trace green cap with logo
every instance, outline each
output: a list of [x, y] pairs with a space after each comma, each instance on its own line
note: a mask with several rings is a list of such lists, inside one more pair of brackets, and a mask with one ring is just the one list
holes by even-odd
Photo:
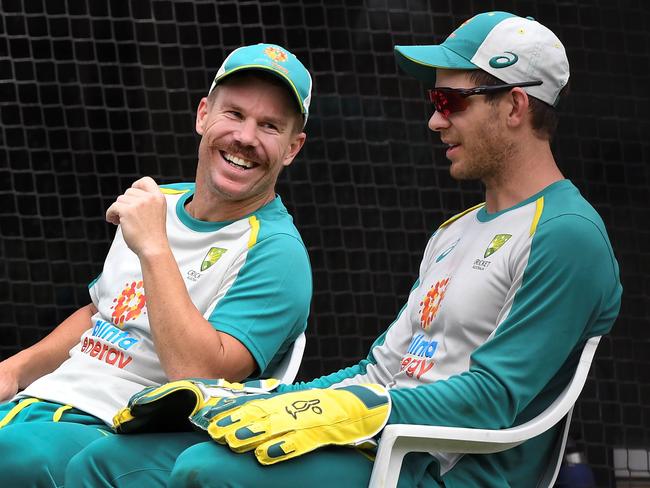
[[246, 70], [262, 70], [267, 71], [277, 76], [285, 82], [297, 102], [306, 124], [311, 98], [312, 80], [309, 72], [296, 56], [287, 50], [277, 45], [260, 43], [258, 44], [240, 47], [229, 54], [219, 69], [210, 88], [209, 93], [223, 80], [234, 73]]
[[480, 69], [491, 74], [505, 83], [513, 83], [542, 80], [542, 84], [523, 88], [528, 94], [551, 105], [556, 105], [561, 90], [569, 80], [569, 65], [564, 46], [552, 31], [530, 17], [523, 18], [510, 13], [497, 11], [478, 14], [465, 22], [446, 38], [441, 45], [394, 46], [398, 65], [407, 73], [427, 83], [435, 84], [435, 68], [449, 69], [472, 70]]

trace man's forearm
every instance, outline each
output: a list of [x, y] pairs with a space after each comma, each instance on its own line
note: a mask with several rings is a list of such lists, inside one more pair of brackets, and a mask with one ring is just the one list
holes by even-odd
[[120, 225], [125, 243], [139, 257], [145, 291], [147, 312], [152, 339], [161, 364], [169, 380], [191, 377], [220, 377], [232, 380], [240, 380], [251, 374], [255, 367], [252, 357], [248, 351], [239, 341], [214, 329], [192, 302], [167, 239], [166, 226], [167, 210], [165, 198], [152, 178], [144, 177], [137, 181], [108, 208], [107, 221]]
[[[152, 337], [157, 352], [166, 374], [170, 380], [191, 377], [222, 377], [232, 381], [238, 381], [250, 375], [255, 368], [251, 356], [238, 341], [215, 330], [194, 305], [190, 298], [171, 251], [167, 249], [153, 254], [141, 255], [140, 259], [146, 296], [147, 310]], [[244, 354], [244, 358], [237, 359], [240, 354]]]
[[69, 350], [79, 342], [81, 336], [91, 325], [91, 318], [96, 312], [94, 305], [90, 304], [77, 310], [66, 319], [44, 338], [35, 344], [0, 363], [3, 370], [10, 371], [16, 376], [19, 389], [23, 389], [37, 379], [55, 369], [69, 357]]

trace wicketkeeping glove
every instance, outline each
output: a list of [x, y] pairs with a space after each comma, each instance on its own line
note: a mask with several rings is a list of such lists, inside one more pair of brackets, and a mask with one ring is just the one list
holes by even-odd
[[245, 395], [263, 394], [273, 390], [281, 383], [275, 379], [254, 380], [243, 383], [232, 383], [222, 379], [213, 380], [197, 379], [188, 379], [170, 382], [157, 387], [147, 387], [130, 398], [127, 406], [118, 411], [113, 420], [113, 429], [119, 433], [170, 432], [189, 431], [194, 429], [188, 418], [208, 407], [213, 407], [224, 399]]
[[343, 445], [356, 446], [364, 443], [383, 429], [388, 419], [391, 408], [390, 396], [385, 388], [376, 384], [360, 384], [331, 389], [313, 389], [259, 397], [229, 399], [220, 404], [204, 409], [204, 418], [210, 418], [207, 430], [211, 437], [218, 442], [228, 444], [234, 452], [243, 452], [255, 449], [255, 456], [261, 464], [268, 465], [296, 457], [327, 445]]

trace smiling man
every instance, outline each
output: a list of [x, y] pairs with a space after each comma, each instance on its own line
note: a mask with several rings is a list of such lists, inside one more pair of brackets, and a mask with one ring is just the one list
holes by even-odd
[[[536, 416], [558, 396], [573, 374], [586, 339], [609, 332], [620, 309], [621, 288], [617, 265], [602, 219], [559, 170], [549, 145], [558, 120], [555, 108], [569, 79], [569, 66], [564, 47], [552, 31], [536, 21], [503, 12], [477, 14], [453, 32], [441, 45], [396, 46], [399, 67], [426, 83], [435, 111], [427, 124], [446, 144], [452, 178], [479, 180], [485, 185], [485, 202], [444, 222], [430, 238], [408, 300], [388, 329], [374, 343], [367, 358], [353, 366], [306, 383], [280, 386], [278, 394], [222, 401], [213, 408], [192, 418], [195, 424], [206, 429], [215, 442], [203, 442], [185, 450], [175, 462], [168, 487], [277, 486], [368, 486], [373, 462], [355, 449], [335, 447], [340, 445], [357, 446], [379, 434], [386, 422], [500, 429], [520, 424]], [[416, 453], [406, 456], [399, 480], [400, 487], [537, 487], [559, 431], [556, 427], [514, 448], [491, 455]]]
[[260, 44], [236, 49], [224, 61], [215, 78], [208, 96], [199, 102], [195, 129], [201, 136], [195, 182], [158, 186], [149, 176], [138, 180], [108, 208], [106, 219], [119, 227], [100, 276], [89, 285], [91, 303], [74, 313], [41, 342], [0, 363], [0, 400], [12, 400], [0, 406], [0, 486], [61, 486], [69, 458], [96, 441], [108, 440], [113, 415], [133, 394], [147, 387], [186, 377], [222, 377], [234, 381], [265, 376], [278, 363], [297, 336], [305, 330], [311, 296], [311, 273], [307, 251], [275, 188], [280, 171], [291, 164], [304, 143], [311, 92], [311, 76], [295, 56], [278, 45]]

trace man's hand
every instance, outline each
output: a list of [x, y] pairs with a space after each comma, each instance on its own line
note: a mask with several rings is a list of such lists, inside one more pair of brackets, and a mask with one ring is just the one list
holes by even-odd
[[255, 456], [261, 464], [268, 465], [296, 457], [326, 445], [360, 445], [375, 435], [383, 428], [388, 419], [391, 407], [390, 396], [385, 388], [376, 384], [361, 384], [332, 389], [313, 389], [273, 395], [266, 398], [247, 399], [243, 397], [224, 400], [212, 408], [213, 415], [205, 414], [211, 418], [207, 431], [216, 442], [228, 444], [234, 452], [243, 452], [255, 449]]
[[88, 304], [74, 312], [45, 337], [35, 344], [0, 362], [0, 402], [11, 399], [18, 391], [24, 389], [34, 381], [58, 368], [69, 356], [70, 349], [78, 344], [82, 334], [91, 327], [91, 318], [98, 311], [93, 304]]
[[149, 177], [144, 177], [132, 183], [134, 184], [110, 206], [106, 214], [106, 220], [116, 225], [121, 225], [122, 232], [126, 243], [133, 252], [140, 257], [142, 253], [154, 253], [167, 248], [166, 221], [166, 200], [153, 179]]

